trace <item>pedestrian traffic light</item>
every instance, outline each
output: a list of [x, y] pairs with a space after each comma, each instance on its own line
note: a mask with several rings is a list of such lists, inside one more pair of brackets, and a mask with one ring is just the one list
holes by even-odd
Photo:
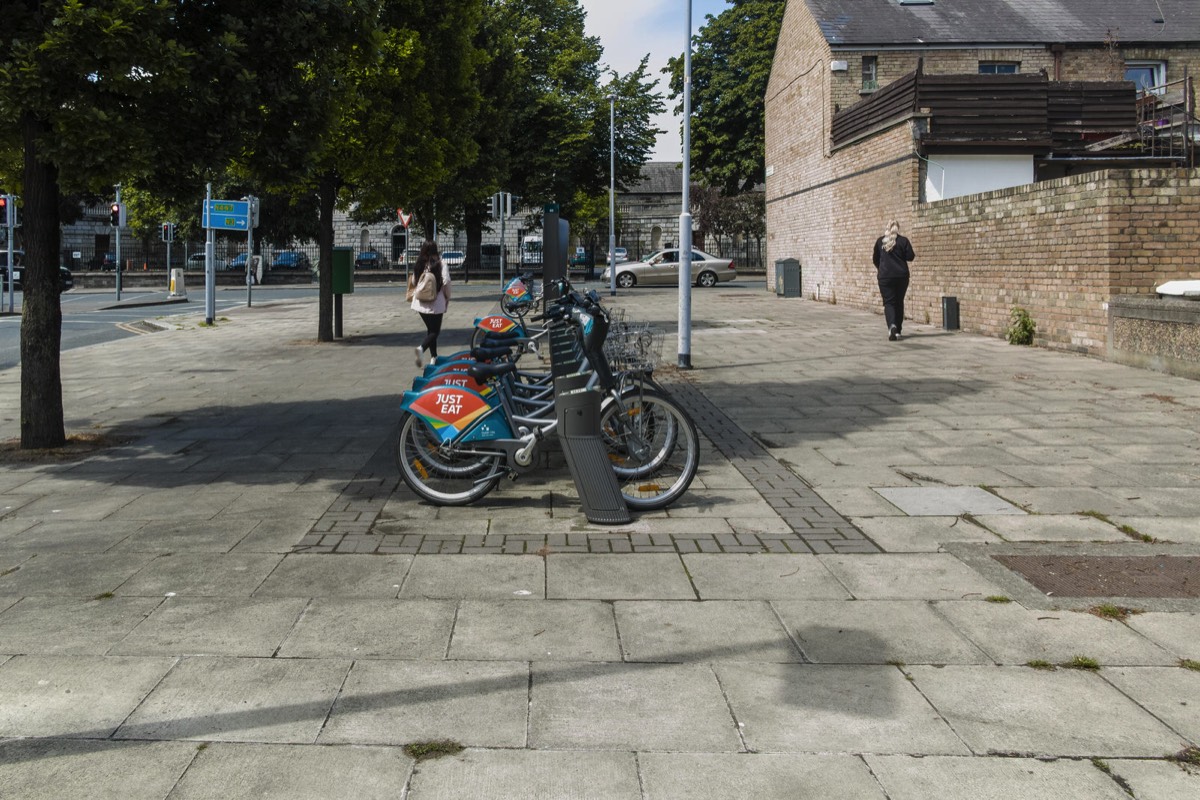
[[491, 218], [499, 218], [500, 215], [499, 210], [499, 194], [494, 194], [489, 198], [488, 205], [488, 213]]
[[170, 222], [164, 222], [161, 226], [161, 237], [163, 242], [172, 242], [174, 237], [174, 225]]
[[110, 225], [114, 227], [120, 227], [123, 222], [123, 205], [117, 202], [113, 202], [110, 207]]
[[11, 228], [16, 226], [16, 207], [14, 195], [0, 195], [0, 223], [6, 227]]

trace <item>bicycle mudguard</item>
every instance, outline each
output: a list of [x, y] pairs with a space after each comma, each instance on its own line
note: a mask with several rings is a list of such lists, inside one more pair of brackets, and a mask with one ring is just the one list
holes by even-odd
[[524, 328], [518, 321], [506, 316], [496, 314], [477, 319], [474, 326], [490, 334], [515, 335], [524, 337], [526, 333]]
[[413, 380], [413, 392], [437, 386], [444, 386], [469, 389], [486, 398], [491, 402], [495, 402], [494, 391], [491, 387], [477, 382], [464, 372], [452, 371], [425, 377], [419, 377]]
[[[435, 386], [419, 391], [405, 392], [401, 403], [402, 409], [422, 419], [442, 443], [451, 440], [472, 426], [493, 409], [493, 405], [478, 393], [468, 389], [449, 386]], [[491, 418], [482, 421], [462, 440], [466, 442], [513, 438], [510, 426], [502, 414], [493, 414]]]

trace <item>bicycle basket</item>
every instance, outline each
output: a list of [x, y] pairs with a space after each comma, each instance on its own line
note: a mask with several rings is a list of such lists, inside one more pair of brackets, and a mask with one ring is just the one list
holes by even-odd
[[660, 362], [664, 336], [663, 331], [647, 323], [639, 323], [613, 318], [604, 347], [604, 351], [613, 371], [652, 371]]

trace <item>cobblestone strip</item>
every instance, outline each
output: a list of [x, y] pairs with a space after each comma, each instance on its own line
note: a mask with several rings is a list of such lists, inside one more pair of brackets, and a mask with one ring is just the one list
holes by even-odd
[[[832, 508], [797, 475], [770, 455], [769, 451], [745, 432], [680, 373], [676, 377], [667, 377], [664, 382], [670, 392], [691, 415], [697, 426], [740, 473], [744, 476], [810, 551], [814, 553], [870, 553], [881, 552], [880, 548]], [[760, 540], [761, 547], [778, 553], [779, 542], [772, 546], [769, 539]], [[736, 548], [722, 548], [730, 552]]]
[[398, 477], [393, 458], [393, 432], [292, 551], [314, 554], [518, 554], [581, 553], [880, 553], [877, 546], [823, 501], [806, 483], [774, 458], [685, 378], [670, 380], [668, 388], [695, 420], [700, 430], [751, 484], [791, 530], [787, 533], [658, 533], [610, 531], [535, 534], [424, 534], [414, 519], [412, 531], [395, 532], [395, 523], [376, 527], [384, 507], [397, 491], [407, 492]]

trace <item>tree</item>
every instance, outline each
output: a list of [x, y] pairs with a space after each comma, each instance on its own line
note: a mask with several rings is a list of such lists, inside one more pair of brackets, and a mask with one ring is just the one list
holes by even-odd
[[[721, 188], [729, 195], [764, 182], [765, 93], [787, 0], [727, 0], [732, 6], [715, 17], [708, 15], [706, 23], [696, 38], [692, 64], [692, 109], [691, 132], [692, 166], [710, 184]], [[681, 99], [683, 88], [683, 60], [682, 56], [671, 59], [665, 71], [670, 74], [670, 90], [672, 99]]]
[[60, 365], [61, 325], [57, 270], [64, 195], [107, 196], [113, 183], [144, 187], [169, 200], [197, 204], [197, 186], [219, 174], [246, 143], [270, 135], [281, 160], [303, 143], [303, 128], [279, 129], [273, 108], [304, 105], [309, 99], [292, 90], [295, 64], [320, 51], [323, 28], [315, 23], [328, 10], [360, 4], [354, 0], [280, 0], [272, 4], [210, 3], [164, 3], [153, 0], [110, 0], [104, 3], [81, 3], [74, 0], [15, 0], [5, 5], [4, 48], [0, 50], [0, 180], [23, 197], [26, 253], [21, 344], [21, 447], [58, 447], [65, 442]]

